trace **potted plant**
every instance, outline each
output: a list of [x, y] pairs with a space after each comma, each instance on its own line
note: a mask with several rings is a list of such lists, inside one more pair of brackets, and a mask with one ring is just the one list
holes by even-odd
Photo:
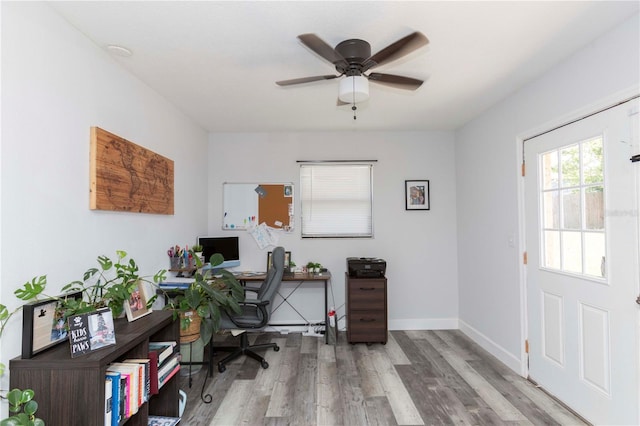
[[[29, 425], [38, 426], [43, 426], [45, 423], [41, 419], [34, 417], [38, 407], [37, 401], [33, 400], [34, 395], [34, 391], [30, 389], [21, 390], [19, 389], [13, 389], [1, 398], [8, 400], [10, 417], [0, 420], [0, 426], [25, 426]], [[35, 277], [13, 293], [21, 299], [27, 301], [31, 300], [41, 293], [46, 283], [46, 275], [39, 277]], [[6, 305], [0, 304], [0, 339], [9, 320], [15, 314], [23, 307], [20, 306], [10, 313]], [[5, 369], [5, 365], [0, 362], [0, 378], [4, 375]]]
[[322, 266], [320, 263], [313, 262], [309, 261], [306, 266], [308, 273], [319, 273]]
[[[228, 310], [238, 313], [242, 312], [238, 302], [244, 301], [244, 290], [233, 274], [224, 268], [215, 268], [225, 260], [221, 254], [217, 253], [210, 257], [210, 267], [203, 270], [201, 260], [196, 257], [196, 265], [198, 269], [194, 275], [194, 282], [180, 294], [171, 299], [167, 298], [168, 302], [165, 308], [173, 311], [175, 318], [180, 318], [181, 327], [181, 334], [191, 333], [190, 328], [194, 322], [199, 322], [199, 335], [205, 343], [209, 341], [214, 332], [218, 332], [222, 310]], [[197, 334], [186, 339], [198, 339]]]
[[9, 404], [9, 411], [12, 415], [9, 417], [0, 421], [0, 426], [45, 426], [45, 422], [41, 419], [34, 416], [38, 408], [38, 404], [34, 399], [34, 391], [30, 389], [21, 390], [19, 389], [14, 389], [7, 393], [6, 398]]
[[[136, 290], [141, 282], [156, 284], [165, 278], [166, 270], [159, 271], [153, 277], [153, 281], [139, 275], [139, 269], [134, 259], [128, 258], [126, 251], [116, 250], [117, 258], [115, 262], [103, 255], [97, 258], [99, 268], [90, 268], [84, 273], [83, 280], [73, 281], [62, 288], [62, 292], [83, 292], [83, 299], [68, 299], [63, 302], [66, 316], [93, 311], [99, 308], [106, 307], [110, 308], [115, 319], [124, 314], [124, 302], [129, 300], [131, 296]], [[146, 303], [150, 307], [157, 297], [155, 295]]]
[[195, 258], [199, 258], [201, 262], [205, 263], [204, 262], [203, 253], [203, 246], [199, 244], [196, 244], [192, 246], [191, 250], [193, 251], [194, 255]]

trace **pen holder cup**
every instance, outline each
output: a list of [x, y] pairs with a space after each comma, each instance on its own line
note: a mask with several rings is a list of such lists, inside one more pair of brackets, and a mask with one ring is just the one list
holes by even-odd
[[177, 257], [170, 257], [170, 269], [179, 269], [181, 265], [181, 261], [180, 263], [181, 258]]

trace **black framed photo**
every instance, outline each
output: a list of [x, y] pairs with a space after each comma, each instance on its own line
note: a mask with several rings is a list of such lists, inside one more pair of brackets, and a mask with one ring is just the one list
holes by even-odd
[[71, 357], [74, 358], [111, 345], [115, 345], [116, 341], [113, 317], [110, 308], [102, 308], [92, 312], [70, 316], [68, 319], [69, 329], [69, 339], [71, 351]]
[[28, 303], [23, 306], [22, 359], [31, 359], [34, 355], [58, 344], [68, 340], [68, 331], [65, 318], [61, 308], [60, 300], [65, 298], [82, 299], [82, 292], [75, 292], [52, 299]]
[[[285, 270], [286, 270], [290, 269], [291, 253], [290, 251], [285, 251], [285, 261], [284, 259], [285, 266], [284, 264]], [[269, 251], [267, 257], [267, 272], [272, 266], [272, 253], [273, 252]]]
[[429, 180], [405, 180], [405, 210], [430, 210]]

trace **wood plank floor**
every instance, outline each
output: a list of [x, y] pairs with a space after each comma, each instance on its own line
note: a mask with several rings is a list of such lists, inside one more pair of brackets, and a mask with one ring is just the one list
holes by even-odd
[[[323, 338], [304, 336], [298, 333], [283, 335], [272, 333], [251, 334], [250, 342], [278, 342], [281, 351], [266, 350], [265, 356], [271, 366], [263, 370], [255, 360], [243, 357], [227, 365], [227, 370], [220, 375], [215, 367], [213, 378], [208, 378], [204, 393], [211, 395], [211, 403], [201, 402], [200, 395], [207, 368], [194, 375], [192, 387], [188, 388], [188, 377], [181, 377], [181, 387], [188, 395], [188, 402], [181, 422], [182, 426], [267, 425], [323, 426], [336, 425], [354, 426], [375, 425], [584, 425], [581, 420], [533, 385], [509, 369], [459, 331], [392, 331], [386, 345], [347, 344], [344, 333], [339, 333], [337, 345], [325, 345]], [[236, 338], [229, 336], [215, 336], [218, 344], [235, 344]], [[215, 354], [214, 363], [225, 355]]]

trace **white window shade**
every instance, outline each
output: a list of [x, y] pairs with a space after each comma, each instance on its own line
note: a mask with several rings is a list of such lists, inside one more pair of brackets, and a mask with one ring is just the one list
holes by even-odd
[[301, 165], [300, 173], [301, 185], [301, 230], [303, 238], [332, 237], [373, 237], [372, 220], [372, 164], [315, 163]]

